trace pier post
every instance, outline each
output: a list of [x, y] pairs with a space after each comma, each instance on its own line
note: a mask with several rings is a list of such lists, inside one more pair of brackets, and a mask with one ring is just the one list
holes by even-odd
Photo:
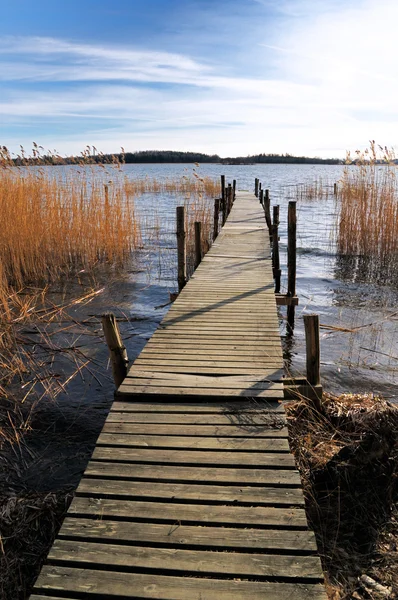
[[224, 224], [225, 205], [226, 201], [225, 194], [225, 175], [221, 175], [221, 210], [223, 215], [222, 224]]
[[259, 192], [259, 201], [261, 205], [263, 205], [264, 197], [264, 191], [261, 189]]
[[265, 214], [265, 218], [269, 231], [270, 237], [272, 233], [271, 216], [270, 207], [270, 203], [269, 190], [267, 189], [266, 188], [263, 203], [264, 210]]
[[218, 197], [214, 202], [214, 215], [213, 236], [213, 242], [214, 242], [218, 235], [219, 225], [219, 218], [220, 204], [220, 200]]
[[228, 209], [227, 212], [227, 216], [228, 216], [232, 208], [233, 194], [232, 188], [232, 184], [230, 183], [228, 184], [227, 193], [227, 205]]
[[194, 266], [195, 270], [199, 265], [202, 259], [202, 236], [201, 231], [202, 225], [200, 221], [195, 221], [194, 225], [195, 235], [195, 262]]
[[185, 285], [186, 281], [186, 245], [185, 222], [185, 209], [182, 205], [176, 208], [176, 218], [177, 226], [176, 230], [177, 238], [177, 250], [178, 272], [178, 283], [179, 293]]
[[312, 386], [316, 386], [320, 384], [320, 347], [319, 324], [319, 316], [314, 314], [312, 315], [306, 315], [303, 317], [305, 330], [306, 342], [306, 361], [307, 381]]
[[334, 183], [334, 195], [337, 195], [338, 188], [337, 187], [337, 183]]
[[272, 237], [273, 235], [272, 251], [273, 271], [275, 282], [275, 293], [280, 293], [280, 286], [281, 274], [279, 252], [278, 225], [279, 227], [279, 205], [273, 207], [273, 218]]
[[109, 350], [111, 362], [114, 381], [117, 388], [121, 385], [127, 374], [128, 366], [128, 360], [127, 351], [124, 345], [123, 345], [116, 319], [114, 313], [106, 313], [102, 315], [102, 324], [105, 337]]
[[[288, 273], [287, 294], [290, 298], [296, 296], [296, 263], [297, 249], [296, 232], [297, 226], [296, 201], [290, 201], [288, 207], [288, 237], [287, 260]], [[288, 327], [291, 332], [294, 328], [295, 318], [295, 306], [293, 303], [287, 306], [287, 321]]]
[[232, 203], [234, 203], [236, 196], [236, 181], [234, 178], [232, 186], [233, 188], [233, 196]]
[[255, 178], [255, 196], [258, 197], [259, 181], [259, 179], [257, 178]]

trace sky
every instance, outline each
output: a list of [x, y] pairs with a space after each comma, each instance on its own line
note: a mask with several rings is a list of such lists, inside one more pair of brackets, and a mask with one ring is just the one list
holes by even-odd
[[20, 145], [29, 151], [33, 142], [64, 155], [79, 154], [88, 144], [103, 152], [158, 150], [198, 151], [223, 156], [242, 156], [259, 153], [287, 153], [299, 155], [343, 158], [347, 150], [364, 149], [372, 139], [383, 146], [398, 147], [398, 68], [396, 45], [398, 17], [398, 3], [394, 0], [358, 0], [354, 3], [339, 0], [70, 0], [19, 0], [15, 2], [2, 2], [0, 22], [0, 143], [18, 154]]

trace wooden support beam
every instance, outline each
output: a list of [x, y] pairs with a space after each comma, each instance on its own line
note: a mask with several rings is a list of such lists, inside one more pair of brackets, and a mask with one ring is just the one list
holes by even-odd
[[319, 316], [314, 314], [312, 315], [306, 315], [303, 317], [305, 330], [306, 342], [306, 359], [307, 381], [312, 386], [320, 385], [320, 347], [319, 324]]
[[213, 236], [213, 241], [217, 238], [219, 229], [219, 220], [220, 204], [220, 200], [218, 197], [214, 202], [214, 215]]
[[178, 206], [176, 210], [177, 232], [176, 230], [177, 238], [177, 250], [178, 272], [178, 285], [179, 291], [180, 293], [186, 283], [186, 245], [185, 222], [185, 208], [182, 206]]
[[265, 191], [265, 195], [263, 201], [263, 206], [265, 215], [265, 219], [269, 230], [270, 236], [272, 232], [271, 216], [270, 207], [270, 202], [269, 191], [267, 188]]
[[[288, 207], [288, 247], [287, 251], [288, 261], [288, 272], [287, 295], [293, 297], [296, 295], [296, 271], [297, 249], [297, 226], [296, 201], [290, 201]], [[288, 305], [287, 314], [287, 323], [289, 331], [292, 332], [294, 328], [295, 318], [295, 304]]]
[[114, 313], [106, 313], [102, 315], [102, 324], [105, 337], [109, 350], [111, 362], [114, 381], [117, 388], [121, 385], [127, 374], [128, 366], [128, 358], [125, 346], [123, 345], [116, 319]]
[[275, 293], [275, 298], [277, 306], [297, 306], [299, 303], [299, 298], [296, 296], [288, 296], [284, 294], [278, 293], [280, 294]]
[[261, 189], [259, 193], [259, 201], [261, 205], [263, 205], [264, 197], [264, 191]]
[[229, 182], [227, 190], [227, 204], [228, 208], [227, 215], [228, 216], [232, 208], [233, 200], [233, 191], [232, 186]]
[[225, 175], [221, 175], [221, 202], [220, 206], [222, 213], [222, 225], [224, 225], [225, 206], [226, 202], [225, 191]]
[[233, 188], [233, 198], [232, 202], [236, 201], [235, 200], [236, 194], [236, 181], [234, 178], [232, 186]]
[[202, 225], [200, 221], [196, 221], [194, 224], [195, 236], [195, 262], [194, 266], [195, 270], [199, 265], [202, 259]]
[[255, 196], [258, 197], [259, 185], [259, 179], [257, 178], [255, 178]]
[[275, 293], [280, 293], [281, 268], [280, 270], [279, 244], [278, 228], [279, 224], [279, 205], [273, 207], [273, 215], [272, 238], [272, 249], [273, 271], [275, 282]]

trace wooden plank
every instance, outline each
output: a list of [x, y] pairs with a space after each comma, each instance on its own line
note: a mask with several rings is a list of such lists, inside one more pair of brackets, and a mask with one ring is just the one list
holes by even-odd
[[114, 463], [98, 462], [93, 460], [88, 463], [85, 473], [86, 476], [103, 478], [108, 477], [116, 479], [143, 479], [156, 481], [177, 482], [218, 483], [235, 485], [240, 484], [300, 487], [301, 482], [298, 472], [291, 469], [282, 470], [274, 469], [260, 469], [223, 467], [219, 468], [210, 466], [202, 467], [155, 465]]
[[[280, 392], [272, 390], [252, 389], [237, 389], [207, 388], [203, 389], [197, 387], [193, 388], [181, 387], [176, 388], [170, 387], [158, 387], [150, 382], [147, 386], [122, 384], [117, 393], [117, 397], [131, 397], [136, 396], [141, 400], [148, 397], [161, 397], [165, 398], [167, 396], [176, 399], [176, 397], [196, 399], [199, 397], [209, 398], [210, 397], [222, 400], [238, 400], [246, 397], [249, 399], [255, 398], [273, 400], [280, 398]], [[208, 372], [205, 368], [203, 372]]]
[[237, 467], [248, 466], [259, 468], [264, 467], [291, 469], [295, 469], [294, 459], [290, 453], [281, 454], [275, 453], [257, 453], [241, 452], [237, 453], [233, 452], [217, 451], [209, 452], [190, 450], [145, 449], [104, 447], [96, 447], [91, 459], [98, 461], [140, 463], [172, 464], [210, 465], [220, 467], [233, 465]]
[[273, 505], [304, 506], [304, 499], [301, 489], [241, 486], [186, 484], [121, 480], [93, 479], [83, 477], [76, 492], [76, 496], [102, 497], [106, 498], [117, 497], [126, 497], [130, 499], [162, 499], [166, 501], [190, 500], [195, 502], [200, 501], [224, 503], [247, 503], [259, 505]]
[[[208, 426], [210, 420], [213, 425], [233, 425], [246, 427], [263, 426], [268, 424], [270, 415], [274, 415], [275, 413], [267, 413], [262, 414], [259, 412], [242, 413], [218, 414], [210, 416], [193, 413], [153, 413], [138, 413], [111, 411], [107, 419], [107, 423], [145, 423], [188, 425]], [[280, 413], [277, 414], [280, 419]], [[282, 416], [284, 422], [284, 416]]]
[[315, 584], [279, 583], [237, 580], [228, 580], [167, 576], [157, 575], [155, 580], [153, 574], [109, 572], [103, 570], [74, 568], [62, 566], [44, 566], [35, 587], [35, 591], [60, 590], [66, 593], [100, 595], [110, 599], [117, 596], [126, 598], [130, 597], [133, 589], [135, 598], [165, 600], [210, 600], [214, 598], [218, 600], [243, 600], [248, 597], [252, 600], [280, 600], [285, 597], [291, 600], [326, 600], [327, 596], [322, 585]]
[[59, 563], [67, 563], [71, 561], [75, 563], [93, 565], [103, 568], [108, 566], [125, 568], [131, 570], [143, 568], [156, 570], [180, 572], [185, 575], [200, 573], [210, 575], [232, 575], [236, 577], [278, 577], [314, 579], [318, 582], [322, 579], [319, 558], [311, 556], [295, 556], [272, 554], [260, 554], [221, 552], [214, 553], [209, 551], [131, 546], [80, 541], [56, 540], [49, 554], [49, 561], [55, 561]]
[[[216, 357], [219, 358], [225, 355], [219, 348], [206, 347], [208, 349], [202, 349], [198, 347], [190, 346], [184, 348], [177, 345], [161, 344], [155, 342], [151, 344], [147, 344], [146, 348], [140, 353], [140, 356], [146, 355], [150, 355], [154, 357], [158, 357], [165, 354], [190, 356], [189, 355]], [[261, 349], [253, 347], [247, 350], [237, 349], [229, 349], [228, 356], [232, 357], [233, 359], [244, 358], [270, 357], [280, 359], [282, 358], [282, 353], [280, 349], [269, 346], [268, 348]]]
[[[199, 374], [208, 375], [212, 374], [237, 375], [258, 374], [259, 376], [270, 377], [274, 377], [276, 381], [280, 379], [280, 375], [278, 375], [278, 370], [271, 368], [242, 367], [238, 364], [232, 367], [196, 366], [182, 366], [174, 365], [162, 366], [162, 370], [165, 372], [174, 373]], [[153, 365], [140, 363], [140, 367], [150, 371], [159, 371], [159, 365]]]
[[287, 428], [283, 426], [283, 421], [281, 421], [271, 415], [269, 424], [243, 427], [229, 426], [222, 426], [204, 425], [200, 426], [180, 425], [135, 424], [105, 423], [103, 430], [104, 433], [119, 433], [144, 435], [193, 436], [207, 437], [212, 436], [219, 439], [224, 437], [231, 438], [246, 438], [249, 434], [253, 439], [262, 438], [288, 438], [288, 433]]
[[139, 366], [148, 365], [159, 365], [160, 369], [164, 366], [174, 365], [192, 367], [199, 367], [220, 365], [220, 367], [228, 367], [249, 368], [254, 365], [257, 369], [266, 368], [280, 368], [281, 364], [281, 359], [273, 359], [268, 357], [260, 358], [256, 360], [251, 360], [244, 357], [241, 361], [236, 358], [232, 358], [225, 357], [225, 361], [219, 357], [200, 360], [187, 356], [174, 356], [171, 354], [152, 357], [149, 355], [142, 356], [142, 355], [135, 360], [135, 364]]
[[[193, 403], [187, 402], [169, 403], [165, 406], [164, 402], [137, 402], [121, 401], [115, 400], [112, 405], [111, 412], [129, 412], [138, 413], [142, 412], [149, 413], [195, 413], [211, 415], [216, 415], [220, 414], [224, 415], [240, 413], [245, 414], [268, 412], [284, 414], [283, 402], [251, 402], [246, 400], [242, 402], [217, 403], [207, 402]], [[171, 380], [165, 380], [169, 384], [173, 385]]]
[[248, 548], [274, 550], [280, 550], [312, 553], [316, 551], [315, 537], [312, 531], [304, 530], [239, 528], [195, 526], [184, 525], [172, 526], [162, 523], [137, 523], [133, 522], [89, 519], [66, 516], [59, 534], [59, 538], [79, 538], [97, 540], [109, 540], [125, 542], [185, 546], [231, 549]]
[[127, 518], [131, 520], [148, 520], [192, 523], [236, 524], [240, 527], [251, 526], [276, 526], [284, 528], [307, 529], [307, 523], [304, 509], [295, 507], [284, 507], [278, 508], [262, 506], [226, 506], [194, 504], [182, 504], [159, 502], [118, 500], [99, 498], [92, 499], [84, 497], [74, 497], [69, 510], [69, 514], [100, 516], [104, 518]]
[[289, 451], [289, 447], [287, 439], [279, 438], [231, 438], [201, 437], [135, 435], [124, 434], [120, 433], [116, 434], [101, 433], [97, 441], [97, 446], [114, 446], [160, 448], [176, 448], [210, 450], [222, 450], [268, 452], [274, 452]]
[[[259, 377], [256, 375], [222, 376], [213, 376], [209, 377], [197, 375], [178, 375], [178, 381], [180, 382], [184, 381], [192, 385], [194, 384], [217, 383], [228, 382], [228, 384], [237, 383], [256, 382], [268, 383], [274, 390], [283, 385], [282, 383], [278, 383], [264, 377]], [[133, 366], [130, 370], [131, 375], [128, 375], [126, 379], [139, 377], [155, 379], [169, 379], [175, 381], [177, 376], [159, 371], [148, 374], [146, 370], [137, 368]], [[284, 374], [282, 368], [280, 371], [281, 379]], [[269, 408], [273, 404], [268, 404]], [[275, 407], [279, 404], [275, 403]]]

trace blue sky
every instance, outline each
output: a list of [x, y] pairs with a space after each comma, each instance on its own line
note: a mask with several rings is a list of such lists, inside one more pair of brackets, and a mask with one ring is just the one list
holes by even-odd
[[398, 144], [398, 82], [396, 60], [396, 26], [398, 22], [398, 4], [393, 0], [358, 0], [355, 4], [334, 0], [121, 0], [117, 2], [84, 0], [76, 1], [21, 0], [17, 3], [3, 3], [0, 24], [0, 143], [17, 152], [20, 144], [30, 150], [33, 141], [62, 154], [78, 153], [88, 144], [106, 152], [116, 152], [122, 147], [129, 151], [152, 149], [193, 150], [219, 154], [223, 156], [271, 152], [343, 157], [346, 151], [365, 147], [370, 138], [383, 145], [394, 146]]

